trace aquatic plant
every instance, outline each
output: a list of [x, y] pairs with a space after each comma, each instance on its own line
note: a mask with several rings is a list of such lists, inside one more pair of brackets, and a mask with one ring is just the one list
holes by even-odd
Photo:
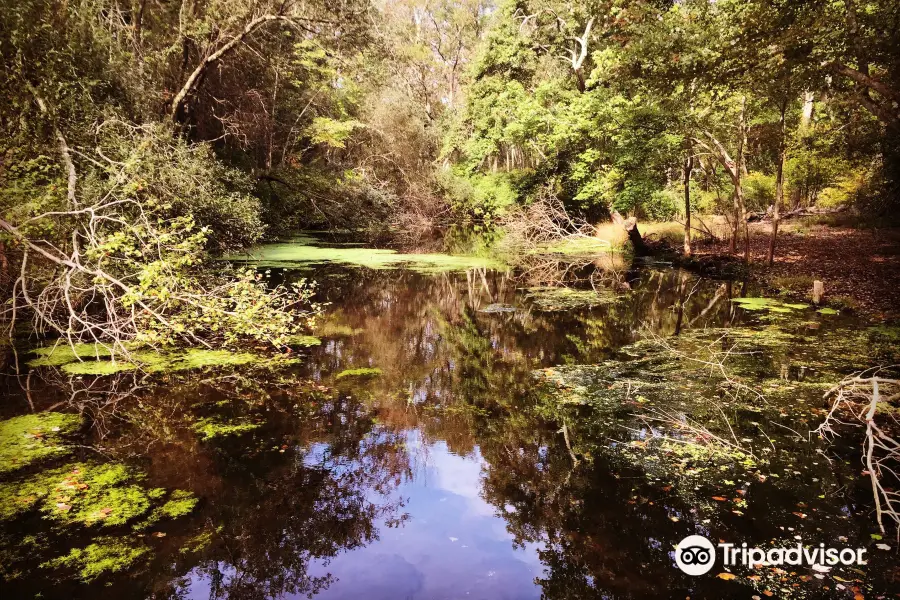
[[70, 453], [71, 449], [64, 444], [64, 438], [78, 430], [82, 422], [81, 416], [55, 412], [43, 412], [19, 416], [0, 422], [0, 474], [11, 472], [34, 463], [48, 458], [61, 456]]
[[109, 348], [99, 344], [79, 343], [71, 345], [64, 341], [60, 342], [51, 346], [36, 348], [30, 351], [38, 357], [29, 361], [25, 364], [32, 367], [59, 366], [82, 359], [108, 357], [111, 353]]
[[334, 377], [337, 379], [341, 379], [349, 377], [372, 377], [379, 376], [384, 372], [379, 368], [374, 368], [365, 367], [361, 368], [349, 369], [340, 372]]
[[771, 298], [757, 297], [732, 298], [732, 302], [738, 305], [745, 310], [752, 311], [768, 311], [776, 313], [788, 313], [797, 310], [809, 308], [809, 304], [789, 303], [784, 302]]
[[336, 248], [292, 243], [273, 243], [252, 248], [245, 253], [226, 256], [225, 259], [235, 262], [243, 262], [259, 268], [294, 268], [312, 264], [339, 264], [376, 269], [404, 268], [418, 272], [429, 274], [465, 270], [474, 268], [497, 269], [504, 269], [506, 265], [493, 258], [439, 254], [404, 254], [388, 249], [345, 247]]
[[250, 422], [246, 420], [241, 419], [233, 421], [226, 421], [222, 416], [209, 417], [203, 418], [192, 425], [192, 429], [200, 435], [203, 441], [208, 441], [217, 438], [239, 435], [260, 428], [259, 424]]
[[308, 335], [295, 335], [287, 338], [285, 342], [287, 345], [309, 347], [321, 345], [322, 341], [319, 337]]
[[[211, 367], [238, 366], [253, 364], [263, 364], [273, 366], [281, 366], [296, 363], [298, 359], [276, 354], [272, 355], [230, 351], [226, 349], [215, 350], [203, 348], [195, 348], [164, 350], [137, 349], [130, 352], [127, 360], [105, 359], [91, 360], [98, 356], [110, 356], [109, 351], [99, 344], [80, 344], [74, 352], [67, 344], [46, 349], [40, 348], [34, 351], [41, 355], [28, 363], [31, 367], [56, 366], [69, 375], [88, 375], [103, 376], [125, 371], [141, 370], [147, 372], [172, 372]], [[315, 345], [321, 341], [312, 336], [304, 335], [286, 339], [295, 339], [294, 344], [308, 346]]]
[[81, 581], [90, 582], [104, 575], [114, 573], [133, 568], [139, 560], [146, 557], [150, 552], [149, 547], [132, 538], [126, 537], [100, 537], [84, 548], [73, 548], [68, 554], [46, 562], [42, 566], [53, 568], [71, 568], [77, 570]]
[[620, 301], [622, 296], [611, 290], [596, 290], [578, 289], [566, 287], [536, 287], [527, 289], [526, 297], [532, 304], [540, 310], [549, 312], [575, 310], [614, 303]]

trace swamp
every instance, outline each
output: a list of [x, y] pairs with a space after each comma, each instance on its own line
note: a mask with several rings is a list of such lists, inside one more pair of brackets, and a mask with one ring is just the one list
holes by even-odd
[[[900, 358], [900, 330], [803, 303], [762, 296], [758, 286], [739, 279], [707, 278], [673, 266], [634, 263], [622, 277], [630, 289], [618, 292], [577, 282], [553, 287], [530, 285], [517, 270], [479, 259], [440, 255], [374, 252], [330, 243], [332, 235], [261, 247], [242, 258], [281, 282], [314, 276], [323, 311], [310, 335], [291, 340], [287, 353], [207, 351], [133, 358], [145, 368], [112, 359], [98, 347], [59, 345], [18, 351], [25, 369], [4, 379], [0, 488], [5, 588], [15, 597], [271, 598], [444, 598], [464, 596], [503, 598], [701, 597], [844, 598], [848, 591], [875, 598], [898, 588], [894, 536], [881, 533], [871, 514], [872, 493], [855, 436], [828, 438], [817, 431], [831, 408], [825, 392], [845, 376]], [[788, 546], [799, 540], [868, 550], [868, 564], [818, 571], [805, 567], [721, 568], [716, 577], [693, 578], [673, 568], [673, 545], [690, 533], [760, 547]], [[580, 269], [607, 277], [601, 262]]]
[[705, 599], [900, 600], [900, 1], [879, 0], [0, 0], [0, 599], [26, 600], [534, 600]]

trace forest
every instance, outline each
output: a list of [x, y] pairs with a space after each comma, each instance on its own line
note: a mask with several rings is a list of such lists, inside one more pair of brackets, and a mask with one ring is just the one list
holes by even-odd
[[[900, 3], [879, 0], [0, 0], [0, 410], [0, 576], [17, 597], [93, 597], [106, 587], [122, 598], [452, 597], [469, 592], [488, 598], [699, 597], [888, 598], [900, 583], [900, 176]], [[802, 543], [868, 549], [869, 564], [717, 569], [698, 578], [684, 570], [678, 541], [690, 534], [766, 547]], [[446, 572], [425, 560], [450, 539]], [[384, 552], [397, 559], [375, 573]]]

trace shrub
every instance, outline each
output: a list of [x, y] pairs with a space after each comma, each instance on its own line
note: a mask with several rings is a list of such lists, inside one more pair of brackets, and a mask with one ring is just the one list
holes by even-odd
[[764, 212], [775, 202], [775, 190], [776, 182], [774, 176], [755, 171], [749, 173], [743, 180], [744, 195], [746, 208], [751, 211]]

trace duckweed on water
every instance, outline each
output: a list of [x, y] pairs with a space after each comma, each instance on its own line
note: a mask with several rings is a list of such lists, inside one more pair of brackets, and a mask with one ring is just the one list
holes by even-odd
[[786, 303], [772, 298], [756, 297], [747, 297], [743, 298], [735, 298], [731, 300], [745, 310], [752, 311], [767, 311], [777, 313], [789, 313], [795, 310], [799, 310], [809, 308], [808, 304]]
[[337, 248], [291, 243], [274, 243], [260, 246], [249, 250], [246, 254], [226, 256], [226, 260], [248, 263], [260, 268], [294, 268], [314, 264], [340, 264], [377, 269], [404, 268], [423, 273], [436, 273], [467, 270], [473, 268], [504, 269], [505, 265], [494, 259], [481, 257], [440, 254], [402, 254], [390, 249], [381, 249], [346, 247]]
[[495, 304], [490, 304], [478, 310], [478, 312], [489, 314], [506, 313], [511, 313], [517, 310], [514, 306], [506, 304], [502, 304], [494, 303]]
[[547, 312], [574, 310], [615, 303], [620, 300], [621, 296], [610, 290], [597, 291], [577, 289], [565, 287], [540, 287], [527, 289], [527, 298], [540, 310]]
[[43, 566], [53, 568], [70, 568], [78, 570], [81, 580], [89, 582], [103, 575], [122, 571], [134, 567], [138, 561], [150, 554], [150, 548], [131, 538], [125, 537], [100, 537], [86, 547], [72, 549], [69, 554], [46, 562]]
[[213, 532], [209, 531], [205, 531], [188, 540], [179, 551], [182, 554], [196, 553], [202, 551], [212, 543], [213, 536]]
[[577, 237], [573, 238], [565, 238], [554, 243], [542, 246], [534, 250], [533, 253], [540, 254], [559, 254], [573, 256], [579, 256], [592, 255], [601, 252], [619, 252], [618, 248], [613, 247], [609, 241], [598, 238], [590, 237]]
[[176, 519], [191, 513], [200, 500], [190, 492], [183, 490], [174, 490], [170, 495], [167, 502], [153, 510], [149, 517], [143, 521], [135, 525], [134, 530], [140, 530], [145, 529], [155, 524], [164, 519]]
[[[9, 520], [25, 512], [36, 509], [47, 519], [69, 526], [111, 527], [133, 522], [150, 511], [152, 506], [159, 503], [166, 494], [163, 488], [148, 488], [138, 484], [145, 478], [143, 474], [120, 464], [108, 464], [74, 463], [61, 468], [53, 469], [17, 481], [0, 484], [0, 520]], [[176, 490], [165, 503], [158, 507], [150, 517], [148, 524], [137, 524], [136, 529], [151, 524], [163, 518], [176, 518], [192, 511], [197, 501], [190, 493]]]
[[336, 375], [336, 379], [341, 379], [349, 377], [374, 377], [379, 376], [384, 372], [379, 368], [371, 368], [363, 367], [365, 368], [348, 369], [340, 372]]
[[229, 422], [224, 420], [220, 417], [208, 417], [199, 420], [192, 425], [192, 429], [200, 435], [203, 441], [208, 441], [217, 438], [239, 435], [260, 428], [259, 424], [252, 423], [246, 420], [238, 420]]
[[309, 347], [321, 345], [322, 341], [319, 337], [308, 335], [296, 335], [288, 338], [286, 342], [289, 345], [296, 346]]
[[24, 415], [0, 422], [0, 473], [8, 473], [41, 460], [68, 454], [71, 450], [62, 443], [64, 437], [73, 433], [81, 426], [81, 418], [77, 415], [52, 412], [45, 412], [36, 414]]
[[[44, 348], [38, 348], [33, 352], [40, 357], [27, 363], [32, 367], [55, 366], [72, 376], [86, 375], [102, 376], [120, 372], [141, 369], [147, 372], [169, 372], [189, 370], [207, 367], [238, 366], [254, 363], [280, 365], [296, 363], [297, 359], [242, 352], [234, 352], [227, 350], [213, 350], [202, 348], [192, 348], [167, 352], [158, 352], [150, 350], [137, 350], [130, 353], [129, 360], [90, 360], [96, 357], [110, 356], [109, 351], [102, 346], [91, 344], [78, 344], [74, 352], [69, 345]], [[307, 346], [315, 345], [321, 341], [312, 336], [298, 336], [296, 344]]]
[[97, 344], [80, 343], [72, 345], [61, 342], [59, 344], [35, 349], [31, 352], [39, 357], [26, 362], [31, 367], [60, 366], [80, 360], [88, 360], [96, 358], [108, 357], [112, 354], [107, 347]]

